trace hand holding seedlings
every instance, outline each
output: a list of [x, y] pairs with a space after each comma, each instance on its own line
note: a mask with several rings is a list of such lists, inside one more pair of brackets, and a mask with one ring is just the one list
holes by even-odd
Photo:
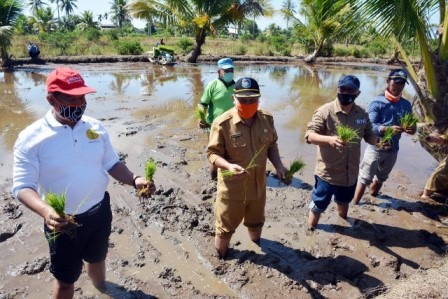
[[285, 176], [282, 181], [287, 185], [291, 184], [293, 176], [296, 172], [301, 172], [305, 166], [306, 165], [302, 158], [298, 158], [293, 161], [292, 161], [288, 170], [287, 171]]
[[344, 145], [348, 143], [356, 143], [360, 138], [358, 134], [357, 130], [351, 128], [351, 127], [344, 125], [337, 125], [336, 127], [337, 139], [334, 141], [341, 141], [341, 144]]
[[400, 125], [401, 127], [404, 131], [405, 132], [409, 134], [415, 134], [416, 130], [416, 126], [418, 121], [418, 118], [416, 117], [411, 113], [407, 113], [402, 117], [400, 119]]
[[153, 177], [156, 171], [157, 167], [157, 163], [154, 159], [150, 158], [149, 158], [146, 163], [145, 168], [145, 178], [137, 177], [135, 177], [134, 182], [135, 187], [138, 191], [137, 194], [139, 197], [148, 198], [155, 192], [155, 186], [153, 181]]
[[245, 173], [248, 173], [248, 171], [242, 167], [236, 164], [229, 164], [228, 169], [220, 171], [222, 172], [223, 177], [229, 177], [237, 175], [241, 175]]
[[53, 208], [50, 207], [45, 217], [44, 216], [45, 222], [45, 223], [50, 230], [59, 231], [68, 223], [66, 219], [58, 215]]

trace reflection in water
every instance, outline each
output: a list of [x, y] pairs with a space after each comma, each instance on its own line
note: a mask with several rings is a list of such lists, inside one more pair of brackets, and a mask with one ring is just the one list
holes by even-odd
[[[103, 66], [81, 71], [88, 85], [96, 89], [98, 93], [87, 96], [88, 104], [86, 114], [99, 118], [121, 117], [125, 110], [137, 109], [133, 116], [143, 121], [156, 119], [167, 126], [166, 131], [173, 129], [173, 122], [177, 131], [194, 130], [197, 121], [193, 112], [199, 101], [205, 85], [217, 77], [216, 66], [212, 64], [193, 65], [181, 64], [171, 67], [138, 63], [115, 66], [110, 70]], [[315, 154], [315, 147], [304, 143], [303, 136], [306, 126], [316, 108], [336, 98], [337, 81], [344, 74], [354, 74], [361, 80], [361, 95], [356, 100], [359, 105], [366, 107], [370, 100], [384, 89], [386, 85], [387, 70], [376, 68], [351, 69], [332, 67], [297, 65], [237, 65], [235, 69], [235, 79], [245, 76], [254, 77], [260, 84], [262, 96], [260, 102], [260, 106], [273, 114], [279, 136], [279, 147], [286, 165], [295, 157], [302, 156], [309, 160], [308, 166], [303, 175], [304, 180], [312, 183], [313, 161]], [[25, 69], [12, 73], [0, 73], [0, 89], [3, 93], [0, 105], [0, 135], [3, 139], [0, 151], [10, 153], [18, 132], [42, 115], [50, 108], [45, 98], [45, 80], [49, 69]], [[395, 169], [404, 173], [411, 173], [419, 180], [425, 180], [431, 171], [434, 161], [418, 144], [414, 144], [409, 136], [404, 136], [399, 158]], [[411, 86], [406, 85], [404, 95], [411, 100], [414, 94]], [[423, 171], [417, 173], [413, 172], [414, 167]], [[199, 148], [198, 144], [189, 146]]]
[[21, 100], [21, 87], [19, 83], [22, 81], [22, 77], [31, 78], [34, 84], [40, 84], [39, 78], [41, 77], [36, 74], [30, 73], [19, 74], [11, 72], [0, 73], [0, 89], [1, 93], [0, 110], [0, 133], [2, 144], [5, 150], [12, 150], [12, 148], [19, 132], [32, 122], [34, 118], [33, 113], [28, 102]]

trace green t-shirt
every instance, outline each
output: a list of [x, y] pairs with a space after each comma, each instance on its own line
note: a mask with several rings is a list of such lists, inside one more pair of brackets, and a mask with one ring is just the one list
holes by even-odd
[[206, 87], [203, 94], [201, 98], [201, 104], [206, 105], [208, 108], [207, 122], [210, 124], [214, 121], [213, 120], [234, 106], [232, 98], [232, 95], [234, 91], [234, 83], [228, 87], [224, 84], [225, 83], [218, 78], [209, 83]]

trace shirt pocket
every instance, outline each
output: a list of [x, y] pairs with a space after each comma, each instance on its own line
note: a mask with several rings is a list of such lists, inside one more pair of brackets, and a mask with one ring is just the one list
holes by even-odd
[[230, 145], [231, 147], [236, 149], [246, 147], [247, 143], [246, 139], [240, 134], [235, 134], [237, 135], [232, 135], [230, 139]]
[[272, 131], [266, 130], [260, 134], [259, 139], [260, 143], [264, 145], [269, 145], [273, 142], [274, 138], [274, 135]]

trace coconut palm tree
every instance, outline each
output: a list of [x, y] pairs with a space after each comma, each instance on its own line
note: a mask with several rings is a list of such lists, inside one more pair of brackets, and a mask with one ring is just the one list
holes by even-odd
[[54, 28], [56, 21], [56, 20], [50, 7], [47, 7], [43, 9], [38, 9], [37, 14], [35, 17], [31, 17], [32, 19], [33, 26], [37, 31], [42, 32], [49, 32]]
[[116, 25], [118, 25], [121, 29], [125, 23], [129, 23], [132, 19], [130, 13], [127, 0], [114, 0], [112, 1], [111, 2], [111, 7], [112, 19]]
[[76, 4], [77, 0], [60, 0], [61, 4], [61, 10], [65, 11], [66, 16], [68, 17], [74, 10], [77, 6]]
[[285, 0], [282, 2], [282, 6], [280, 12], [280, 13], [286, 21], [286, 29], [289, 29], [289, 22], [294, 19], [294, 15], [296, 14], [296, 3], [291, 0]]
[[[421, 130], [423, 136], [435, 130], [445, 132], [448, 128], [448, 86], [447, 82], [448, 56], [448, 3], [443, 0], [430, 0], [426, 1], [410, 0], [386, 0], [378, 1], [360, 0], [354, 10], [371, 21], [382, 35], [392, 37], [395, 41], [403, 60], [403, 66], [407, 68], [416, 91], [416, 104], [413, 109], [425, 124]], [[403, 45], [410, 37], [417, 40], [421, 53], [422, 64], [417, 66], [412, 65]], [[421, 138], [420, 142], [437, 160], [441, 160], [448, 152], [448, 145], [444, 148], [437, 147], [437, 152], [427, 144], [425, 138]], [[436, 10], [440, 12], [440, 25], [437, 37], [432, 33], [429, 18]], [[434, 38], [440, 39], [436, 45], [429, 43]]]
[[0, 0], [0, 53], [1, 65], [2, 67], [9, 66], [11, 62], [8, 51], [12, 44], [13, 32], [13, 26], [15, 22], [19, 17], [22, 12], [22, 6], [20, 1], [10, 0]]
[[349, 28], [350, 21], [353, 16], [351, 12], [351, 0], [302, 0], [301, 5], [300, 14], [307, 20], [303, 22], [300, 19], [296, 18], [296, 32], [299, 32], [302, 38], [313, 40], [313, 52], [304, 59], [307, 63], [314, 63], [316, 59], [320, 54], [325, 44], [336, 38], [341, 38], [350, 33]]
[[44, 1], [40, 0], [29, 0], [28, 3], [29, 8], [30, 6], [30, 10], [34, 16], [35, 14], [36, 16], [37, 10], [42, 8], [46, 5], [47, 5]]
[[56, 3], [57, 12], [57, 16], [58, 24], [60, 23], [60, 6], [61, 0], [50, 0], [50, 3]]
[[153, 16], [169, 24], [176, 24], [183, 28], [190, 27], [195, 37], [196, 45], [187, 58], [187, 62], [196, 62], [201, 52], [202, 45], [204, 44], [207, 36], [214, 36], [218, 29], [232, 23], [240, 24], [249, 16], [263, 15], [264, 11], [259, 1], [247, 0], [222, 0], [218, 1], [214, 0], [162, 0], [158, 1], [150, 0], [133, 0], [130, 5], [132, 13], [135, 17], [148, 19], [148, 16]]

